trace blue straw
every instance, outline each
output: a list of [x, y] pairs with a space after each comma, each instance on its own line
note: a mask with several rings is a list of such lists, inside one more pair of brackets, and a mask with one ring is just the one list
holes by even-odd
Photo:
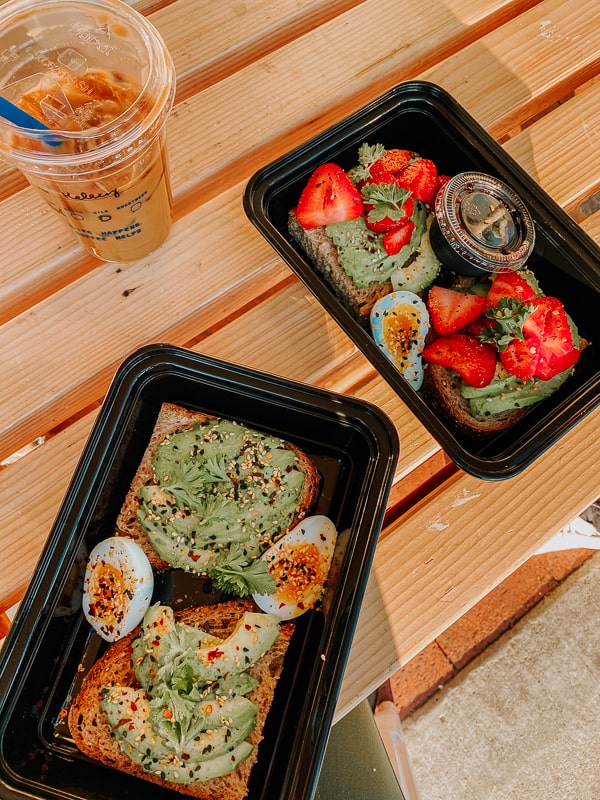
[[[31, 129], [45, 131], [51, 131], [50, 128], [6, 99], [0, 96], [0, 116], [20, 128]], [[40, 137], [43, 141], [52, 146], [57, 146], [61, 144], [61, 140], [53, 135]]]

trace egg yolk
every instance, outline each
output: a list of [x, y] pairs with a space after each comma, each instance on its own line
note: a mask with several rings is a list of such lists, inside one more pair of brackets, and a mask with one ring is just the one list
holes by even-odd
[[300, 543], [282, 547], [276, 561], [271, 565], [270, 570], [278, 585], [276, 596], [280, 602], [304, 608], [316, 602], [320, 596], [327, 576], [319, 549], [314, 543]]
[[92, 567], [88, 582], [89, 610], [90, 615], [101, 620], [109, 629], [115, 627], [122, 622], [128, 610], [129, 600], [132, 594], [131, 589], [128, 589], [122, 572], [112, 564], [103, 561], [96, 564]]
[[383, 334], [387, 347], [401, 373], [409, 366], [409, 358], [413, 348], [418, 342], [419, 320], [418, 314], [413, 307], [406, 305], [391, 308], [383, 320]]

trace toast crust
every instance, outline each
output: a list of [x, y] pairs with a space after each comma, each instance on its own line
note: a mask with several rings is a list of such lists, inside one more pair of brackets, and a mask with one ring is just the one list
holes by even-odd
[[460, 390], [461, 379], [456, 373], [444, 367], [433, 364], [426, 364], [424, 370], [424, 377], [422, 392], [429, 404], [458, 431], [476, 437], [486, 436], [506, 430], [516, 423], [526, 412], [527, 408], [519, 408], [483, 417], [475, 417], [471, 414], [469, 401], [462, 396]]
[[[154, 482], [154, 474], [152, 460], [158, 445], [171, 434], [191, 428], [194, 424], [208, 421], [217, 418], [169, 403], [164, 403], [161, 408], [147, 447], [136, 471], [116, 522], [116, 535], [126, 536], [133, 539], [142, 547], [153, 569], [159, 571], [171, 568], [169, 563], [162, 559], [152, 546], [148, 537], [138, 521], [136, 515], [141, 503], [139, 491], [142, 486]], [[286, 446], [295, 452], [297, 466], [304, 473], [305, 477], [298, 503], [296, 515], [290, 527], [294, 527], [310, 510], [316, 502], [320, 486], [320, 476], [312, 460], [301, 448], [290, 442], [286, 442]]]
[[[255, 727], [247, 740], [255, 746], [250, 756], [239, 764], [232, 774], [206, 781], [182, 785], [170, 783], [157, 775], [146, 772], [126, 755], [112, 736], [108, 723], [100, 705], [100, 689], [104, 686], [120, 685], [135, 688], [139, 687], [131, 661], [131, 643], [141, 633], [139, 627], [112, 645], [90, 670], [69, 709], [68, 722], [72, 737], [79, 750], [89, 757], [112, 768], [201, 800], [242, 800], [247, 794], [249, 777], [257, 758], [267, 716], [272, 704], [275, 688], [283, 668], [284, 659], [294, 628], [292, 623], [281, 623], [279, 636], [272, 647], [247, 671], [260, 681], [256, 688], [245, 696], [259, 708]], [[244, 612], [259, 610], [250, 599], [228, 601], [214, 605], [188, 608], [174, 613], [178, 621], [204, 630], [222, 638], [227, 638]]]
[[364, 288], [358, 288], [339, 262], [337, 250], [331, 238], [327, 235], [325, 227], [319, 227], [307, 230], [300, 225], [293, 209], [288, 216], [288, 229], [290, 234], [308, 256], [315, 267], [335, 293], [345, 307], [362, 326], [369, 327], [371, 309], [377, 300], [393, 291], [391, 279], [382, 282], [373, 282]]

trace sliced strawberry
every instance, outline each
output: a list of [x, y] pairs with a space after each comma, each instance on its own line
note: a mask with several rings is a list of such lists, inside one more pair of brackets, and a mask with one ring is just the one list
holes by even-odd
[[502, 297], [514, 297], [526, 303], [530, 301], [534, 296], [534, 290], [528, 282], [516, 271], [512, 270], [506, 272], [496, 273], [493, 278], [491, 286], [487, 295], [486, 309], [497, 305]]
[[385, 151], [385, 154], [374, 163], [371, 167], [371, 179], [376, 182], [392, 182], [396, 173], [398, 173], [406, 167], [413, 155], [410, 150], [405, 150], [392, 148]]
[[363, 213], [363, 203], [359, 192], [342, 169], [333, 163], [328, 163], [319, 167], [314, 171], [300, 197], [296, 210], [296, 216], [299, 222], [305, 229], [309, 229], [329, 224], [355, 219]]
[[383, 241], [383, 247], [388, 255], [394, 255], [400, 252], [400, 250], [410, 242], [415, 226], [413, 221], [406, 218], [401, 224], [384, 234]]
[[548, 358], [548, 353], [542, 347], [539, 361], [536, 369], [535, 376], [543, 380], [548, 380], [558, 374], [574, 366], [580, 358], [580, 351], [575, 348], [568, 352], [556, 357]]
[[482, 315], [485, 305], [485, 296], [472, 294], [435, 285], [430, 289], [427, 301], [427, 305], [434, 330], [440, 335], [455, 333], [465, 328], [476, 320]]
[[546, 316], [550, 307], [547, 297], [533, 298], [529, 304], [534, 308], [523, 323], [523, 332], [526, 336], [531, 335], [536, 337], [540, 340], [544, 338], [545, 332], [545, 328]]
[[532, 336], [524, 340], [518, 339], [513, 339], [504, 350], [501, 350], [499, 354], [501, 363], [507, 371], [521, 380], [525, 380], [535, 376], [540, 357], [540, 344], [538, 339]]
[[404, 199], [400, 206], [390, 211], [393, 216], [387, 214], [382, 217], [380, 212], [376, 213], [377, 209], [372, 205], [364, 203], [365, 217], [365, 223], [368, 228], [376, 233], [385, 233], [401, 226], [404, 225], [414, 212], [414, 200], [409, 196]]
[[406, 166], [398, 175], [397, 179], [400, 185], [404, 186], [411, 191], [414, 198], [421, 201], [430, 204], [434, 198], [437, 186], [437, 170], [435, 165], [431, 160], [423, 158], [419, 158]]
[[494, 320], [484, 315], [478, 318], [467, 326], [466, 332], [478, 338], [480, 337], [483, 332], [489, 329], [493, 330], [495, 326]]
[[534, 309], [523, 324], [523, 331], [526, 338], [535, 337], [540, 341], [540, 357], [536, 372], [537, 377], [546, 380], [574, 365], [577, 361], [580, 353], [574, 346], [571, 330], [565, 310], [561, 301], [554, 297], [540, 297], [532, 301]]
[[537, 335], [542, 340], [548, 337], [562, 338], [566, 344], [572, 344], [571, 330], [563, 303], [557, 298], [548, 296], [533, 299], [530, 304], [533, 306], [533, 310], [523, 324], [523, 330], [525, 334]]
[[481, 388], [487, 386], [493, 379], [497, 362], [496, 353], [492, 347], [467, 334], [457, 333], [436, 339], [423, 350], [422, 356], [427, 362], [449, 368], [458, 373], [469, 386]]

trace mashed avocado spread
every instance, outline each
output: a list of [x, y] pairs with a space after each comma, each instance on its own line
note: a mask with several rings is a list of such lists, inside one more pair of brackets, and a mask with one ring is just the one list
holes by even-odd
[[158, 445], [152, 461], [155, 481], [140, 488], [141, 504], [137, 513], [138, 522], [161, 557], [173, 566], [203, 574], [215, 563], [220, 552], [242, 551], [247, 562], [254, 560], [291, 525], [296, 513], [305, 476], [298, 466], [295, 452], [281, 439], [263, 434], [232, 421], [218, 419], [196, 424], [192, 428], [171, 435]]
[[141, 635], [132, 642], [132, 662], [140, 688], [125, 686], [107, 686], [102, 688], [100, 702], [114, 737], [125, 754], [145, 771], [159, 775], [165, 780], [177, 784], [209, 780], [229, 773], [252, 752], [254, 746], [246, 740], [256, 725], [257, 706], [245, 697], [259, 682], [247, 671], [274, 644], [279, 634], [279, 619], [273, 615], [245, 612], [228, 638], [222, 640], [192, 626], [176, 622], [171, 607], [155, 605], [145, 615]]
[[358, 288], [365, 288], [373, 282], [382, 283], [389, 279], [392, 274], [402, 267], [417, 250], [426, 227], [427, 213], [425, 206], [419, 202], [415, 202], [413, 214], [411, 218], [415, 226], [410, 242], [395, 255], [387, 255], [382, 243], [383, 236], [368, 229], [363, 216], [355, 219], [326, 226], [326, 232], [331, 238], [337, 250], [339, 263]]

